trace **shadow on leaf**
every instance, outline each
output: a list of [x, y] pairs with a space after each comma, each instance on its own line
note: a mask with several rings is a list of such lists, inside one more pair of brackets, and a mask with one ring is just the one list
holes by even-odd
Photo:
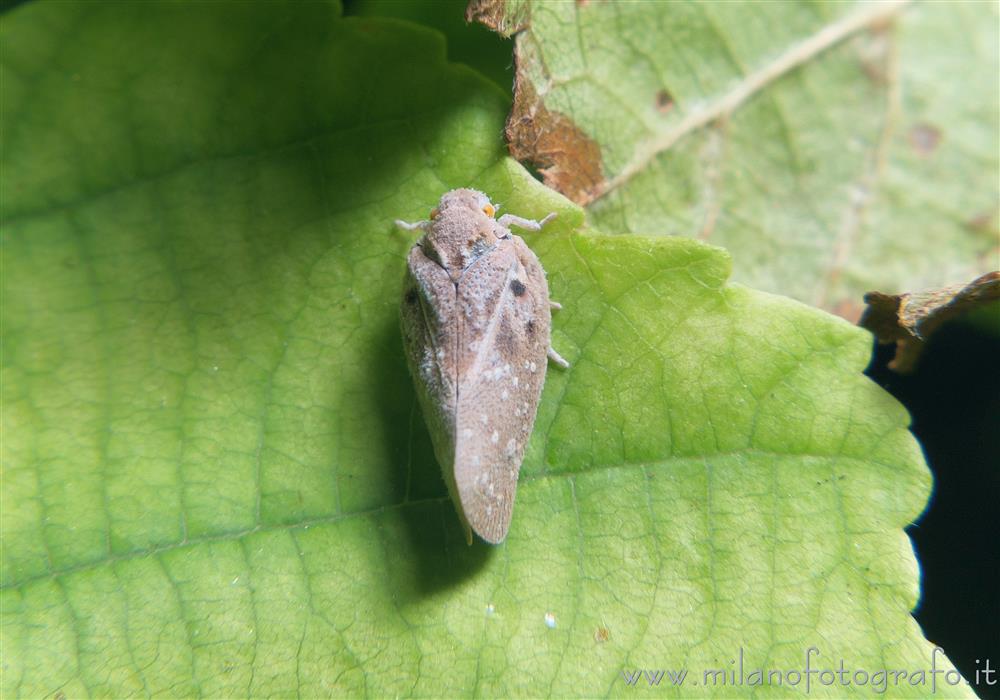
[[475, 575], [493, 555], [495, 548], [476, 539], [471, 546], [466, 544], [465, 535], [448, 494], [439, 466], [434, 455], [430, 437], [419, 408], [409, 371], [406, 366], [398, 320], [394, 315], [383, 325], [368, 368], [382, 423], [375, 432], [391, 446], [392, 467], [386, 477], [392, 480], [392, 491], [400, 507], [412, 551], [415, 555], [414, 586], [407, 588], [420, 597], [448, 589]]

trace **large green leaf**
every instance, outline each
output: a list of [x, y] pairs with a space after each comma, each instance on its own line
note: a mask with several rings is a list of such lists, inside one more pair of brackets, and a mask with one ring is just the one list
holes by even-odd
[[[860, 374], [870, 350], [865, 332], [790, 300], [726, 284], [730, 263], [724, 251], [685, 239], [617, 237], [578, 232], [583, 214], [500, 155], [505, 95], [469, 70], [444, 63], [444, 47], [434, 34], [396, 21], [338, 19], [335, 6], [316, 3], [38, 3], [13, 10], [3, 24], [3, 449], [2, 696], [591, 695], [629, 692], [622, 670], [689, 667], [688, 693], [710, 668], [802, 669], [813, 645], [812, 665], [867, 670], [928, 668], [935, 656], [908, 614], [917, 597], [917, 569], [903, 527], [923, 508], [930, 480], [900, 406]], [[565, 308], [556, 319], [554, 342], [573, 368], [551, 372], [525, 466], [510, 536], [502, 547], [467, 546], [435, 464], [401, 354], [396, 314], [408, 237], [392, 229], [392, 218], [420, 219], [444, 189], [479, 185], [511, 211], [530, 216], [559, 212], [550, 230], [530, 237]], [[870, 688], [821, 686], [813, 676], [812, 693], [870, 692]], [[893, 694], [927, 694], [904, 679]]]
[[737, 254], [736, 280], [858, 318], [865, 291], [903, 292], [963, 283], [996, 267], [997, 203], [1000, 188], [998, 4], [983, 2], [771, 2], [569, 3], [472, 1], [481, 18], [505, 32], [527, 27], [516, 39], [517, 87], [511, 126], [513, 153], [547, 168], [549, 182], [587, 206], [593, 221], [609, 231], [676, 234], [709, 240]]

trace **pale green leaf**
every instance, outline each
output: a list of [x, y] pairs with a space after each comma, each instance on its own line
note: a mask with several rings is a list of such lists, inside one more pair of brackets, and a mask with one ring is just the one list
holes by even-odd
[[965, 282], [996, 267], [997, 201], [1000, 191], [998, 5], [990, 2], [672, 2], [486, 3], [482, 19], [509, 31], [511, 15], [528, 28], [516, 37], [518, 80], [513, 117], [513, 153], [546, 169], [547, 181], [588, 207], [592, 222], [608, 231], [682, 235], [721, 244], [735, 255], [734, 279], [857, 319], [865, 291], [904, 292]]
[[[719, 249], [681, 238], [610, 237], [579, 231], [583, 214], [501, 155], [505, 96], [487, 81], [445, 60], [438, 36], [393, 20], [341, 20], [332, 4], [270, 3], [38, 3], [18, 7], [3, 22], [3, 202], [2, 696], [561, 696], [629, 694], [622, 670], [687, 667], [701, 690], [703, 670], [735, 667], [802, 670], [812, 645], [814, 667], [927, 670], [936, 659], [909, 613], [917, 598], [917, 567], [902, 527], [921, 512], [930, 479], [901, 407], [861, 375], [870, 349], [866, 333], [797, 302], [726, 284], [730, 259]], [[550, 229], [528, 238], [548, 270], [554, 297], [563, 302], [552, 341], [573, 368], [551, 372], [525, 464], [510, 536], [501, 547], [467, 546], [436, 466], [403, 361], [397, 319], [405, 252], [413, 239], [393, 229], [392, 219], [421, 219], [446, 188], [477, 185], [519, 215], [560, 214]], [[870, 694], [871, 687], [824, 687], [812, 677], [812, 695]], [[930, 688], [903, 680], [891, 692], [925, 697]], [[939, 692], [964, 693], [937, 677]]]

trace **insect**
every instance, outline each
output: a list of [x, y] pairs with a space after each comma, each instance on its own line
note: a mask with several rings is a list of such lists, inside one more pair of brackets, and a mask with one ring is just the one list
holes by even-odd
[[531, 433], [544, 380], [547, 358], [566, 368], [569, 364], [550, 347], [551, 308], [562, 308], [549, 299], [545, 273], [537, 257], [508, 226], [537, 231], [555, 216], [554, 212], [538, 222], [509, 214], [495, 218], [496, 208], [484, 193], [470, 189], [455, 189], [444, 194], [428, 220], [415, 223], [395, 221], [400, 228], [425, 232], [409, 251], [401, 308], [401, 327], [407, 359], [435, 452], [470, 545], [473, 531], [489, 543], [501, 543], [508, 533], [523, 452]]

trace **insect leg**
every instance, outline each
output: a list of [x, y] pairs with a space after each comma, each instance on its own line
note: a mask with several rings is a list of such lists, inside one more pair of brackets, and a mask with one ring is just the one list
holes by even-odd
[[507, 227], [514, 225], [527, 230], [538, 231], [549, 221], [556, 216], [555, 211], [546, 216], [541, 221], [537, 221], [520, 217], [512, 214], [505, 214], [497, 220], [500, 225]]
[[413, 223], [405, 222], [401, 220], [395, 220], [395, 225], [402, 229], [410, 231], [415, 230], [425, 230], [430, 225], [430, 221], [421, 221]]
[[551, 347], [549, 347], [547, 353], [548, 358], [557, 365], [564, 369], [569, 368], [569, 363]]

